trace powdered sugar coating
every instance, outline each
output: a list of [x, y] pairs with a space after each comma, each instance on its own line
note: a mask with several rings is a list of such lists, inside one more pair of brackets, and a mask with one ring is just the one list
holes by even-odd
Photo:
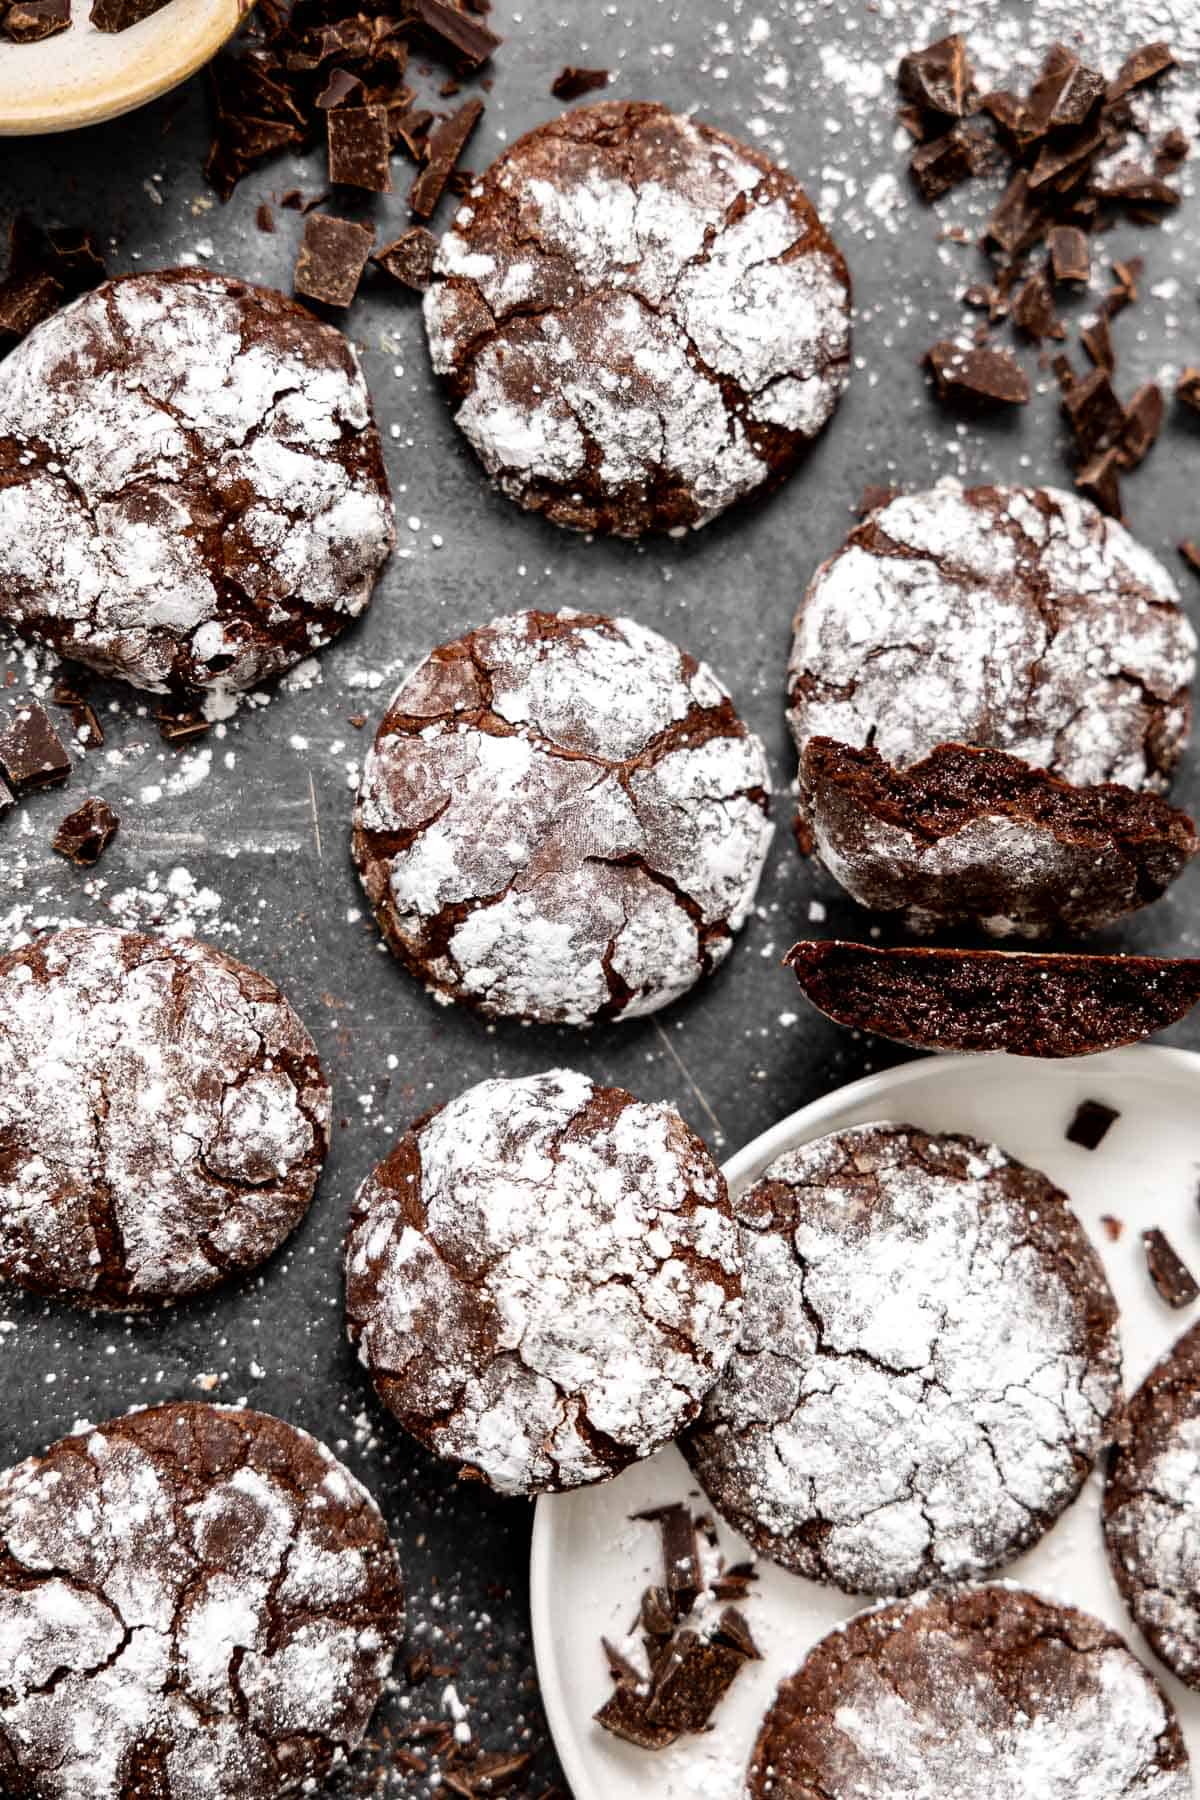
[[946, 482], [927, 492], [897, 498], [868, 517], [814, 577], [797, 611], [789, 672], [791, 730], [800, 753], [811, 737], [826, 736], [856, 747], [871, 744], [892, 764], [906, 767], [945, 741], [1008, 751], [1073, 783], [1119, 782], [1137, 788], [1163, 788], [1186, 739], [1197, 642], [1169, 573], [1118, 523], [1075, 495], [1051, 489], [975, 487]]
[[80, 928], [44, 938], [0, 960], [0, 1274], [35, 1291], [99, 1307], [129, 1308], [159, 1303], [212, 1286], [229, 1272], [254, 1266], [275, 1250], [307, 1211], [328, 1145], [331, 1095], [307, 1032], [275, 984], [216, 949], [189, 939], [166, 940], [104, 928]]
[[347, 1309], [350, 1334], [385, 1403], [422, 1442], [507, 1494], [558, 1491], [606, 1478], [670, 1440], [692, 1418], [734, 1346], [741, 1309], [741, 1258], [723, 1177], [701, 1143], [672, 1111], [560, 1069], [534, 1078], [483, 1081], [416, 1126], [368, 1179], [357, 1197], [347, 1251]]
[[781, 1157], [736, 1204], [746, 1262], [746, 1301], [739, 1347], [682, 1447], [713, 1503], [760, 1552], [802, 1574], [860, 1593], [903, 1594], [933, 1580], [974, 1578], [994, 1571], [1037, 1540], [1077, 1493], [1104, 1441], [1121, 1385], [1116, 1309], [1098, 1259], [1059, 1191], [992, 1145], [887, 1124], [842, 1131]]
[[1162, 1661], [1189, 1686], [1200, 1690], [1200, 1327], [1193, 1325], [1152, 1371], [1127, 1407], [1126, 1426], [1110, 1464], [1105, 1496], [1105, 1533], [1114, 1574], [1135, 1620]]
[[1021, 1590], [996, 1587], [930, 1595], [860, 1615], [819, 1643], [795, 1676], [782, 1684], [755, 1746], [744, 1791], [747, 1800], [992, 1800], [1190, 1800], [1192, 1787], [1187, 1755], [1173, 1710], [1159, 1686], [1114, 1632], [1074, 1608], [1051, 1604]]
[[168, 1404], [90, 1429], [0, 1475], [0, 1775], [6, 1789], [51, 1800], [212, 1800], [234, 1794], [260, 1800], [314, 1784], [360, 1742], [389, 1670], [403, 1624], [400, 1578], [384, 1522], [366, 1490], [309, 1434], [262, 1414], [195, 1404]]
[[361, 878], [390, 945], [410, 968], [437, 990], [496, 1014], [582, 1024], [597, 1018], [642, 1015], [667, 1005], [723, 960], [754, 899], [772, 831], [767, 815], [770, 780], [765, 753], [708, 669], [633, 620], [563, 612], [513, 614], [432, 652], [395, 694], [365, 763], [354, 820], [354, 853]]
[[708, 127], [649, 104], [609, 102], [572, 111], [521, 138], [478, 182], [440, 246], [424, 311], [433, 364], [451, 382], [459, 426], [507, 495], [563, 525], [635, 536], [646, 530], [698, 526], [786, 470], [833, 412], [849, 371], [849, 281], [845, 265], [798, 184], [755, 151]]
[[0, 366], [0, 614], [64, 655], [154, 692], [244, 689], [312, 654], [363, 610], [395, 536], [392, 510], [368, 393], [354, 351], [342, 335], [279, 294], [201, 270], [178, 270], [108, 281], [35, 329]]

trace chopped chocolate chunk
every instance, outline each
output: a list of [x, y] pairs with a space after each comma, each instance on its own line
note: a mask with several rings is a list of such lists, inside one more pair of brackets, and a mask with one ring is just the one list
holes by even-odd
[[1063, 392], [1062, 403], [1081, 452], [1089, 458], [1108, 446], [1120, 433], [1125, 423], [1125, 415], [1104, 369], [1096, 368]]
[[1027, 170], [1019, 169], [1012, 177], [990, 216], [985, 233], [985, 241], [1008, 254], [1015, 255], [1034, 244], [1042, 234], [1044, 225], [1038, 210], [1030, 204], [1029, 176]]
[[52, 842], [52, 848], [80, 866], [90, 867], [95, 865], [112, 840], [119, 826], [119, 817], [101, 798], [89, 797], [80, 808], [63, 819]]
[[168, 0], [93, 0], [89, 17], [92, 24], [98, 31], [109, 33], [120, 33], [160, 10]]
[[415, 162], [420, 163], [424, 160], [426, 139], [429, 127], [434, 118], [431, 111], [406, 108], [395, 111], [389, 107], [389, 125], [393, 147], [402, 146]]
[[1190, 141], [1182, 129], [1177, 126], [1171, 128], [1164, 136], [1156, 148], [1154, 155], [1155, 171], [1160, 174], [1171, 174], [1189, 155], [1191, 146]]
[[996, 124], [1002, 137], [1015, 148], [1023, 142], [1025, 128], [1025, 104], [1017, 95], [1008, 90], [997, 90], [984, 95], [980, 103], [980, 109], [988, 114]]
[[386, 107], [377, 105], [355, 106], [343, 105], [329, 110], [327, 117], [329, 177], [333, 183], [352, 186], [378, 193], [390, 192], [392, 187], [390, 168], [391, 140]]
[[1140, 386], [1125, 407], [1125, 423], [1118, 448], [1118, 459], [1123, 469], [1131, 469], [1138, 466], [1155, 443], [1161, 431], [1165, 413], [1165, 404], [1161, 389], [1153, 382]]
[[326, 85], [313, 101], [316, 108], [322, 110], [333, 110], [348, 104], [355, 107], [361, 106], [365, 93], [362, 79], [341, 67], [334, 67], [329, 73]]
[[451, 1790], [469, 1797], [469, 1800], [483, 1800], [489, 1796], [510, 1792], [513, 1786], [528, 1770], [532, 1761], [532, 1752], [490, 1752], [478, 1756], [466, 1767], [458, 1766], [451, 1772], [443, 1772], [442, 1785], [459, 1784]]
[[1100, 1216], [1100, 1220], [1110, 1241], [1114, 1243], [1119, 1241], [1123, 1233], [1124, 1227], [1123, 1221], [1113, 1215], [1104, 1214]]
[[474, 97], [430, 133], [427, 146], [427, 159], [412, 188], [409, 202], [411, 209], [420, 219], [427, 220], [432, 216], [461, 153], [484, 112], [483, 101]]
[[70, 759], [48, 715], [36, 700], [29, 700], [11, 711], [0, 714], [0, 772], [18, 795], [46, 786], [59, 784], [66, 780], [72, 767]]
[[696, 1537], [696, 1528], [689, 1508], [680, 1502], [634, 1516], [649, 1522], [658, 1522], [662, 1538], [663, 1564], [673, 1617], [677, 1621], [691, 1612], [704, 1586]]
[[161, 737], [166, 741], [173, 744], [189, 742], [196, 738], [206, 735], [212, 725], [201, 710], [174, 710], [162, 709], [155, 714]]
[[1138, 298], [1137, 282], [1141, 275], [1143, 267], [1143, 258], [1137, 257], [1126, 262], [1114, 261], [1112, 267], [1116, 285], [1105, 298], [1103, 309], [1110, 319]]
[[1065, 335], [1065, 328], [1056, 316], [1050, 282], [1044, 271], [1039, 270], [1027, 279], [1014, 296], [1011, 307], [1011, 315], [1016, 325], [1029, 336], [1039, 342], [1045, 338], [1062, 339]]
[[917, 143], [924, 142], [927, 136], [926, 117], [916, 106], [906, 105], [897, 109], [896, 119]]
[[586, 94], [605, 87], [610, 83], [610, 72], [606, 69], [588, 69], [566, 65], [552, 83], [551, 92], [556, 98], [570, 102]]
[[373, 254], [372, 260], [395, 280], [414, 290], [423, 291], [430, 286], [437, 240], [425, 227], [416, 226], [402, 233], [400, 237]]
[[1108, 315], [1102, 314], [1080, 331], [1080, 341], [1094, 365], [1110, 374], [1115, 371], [1115, 357], [1112, 345]]
[[707, 1640], [693, 1629], [684, 1628], [678, 1631], [654, 1667], [650, 1694], [645, 1704], [645, 1715], [650, 1724], [669, 1728], [673, 1738], [686, 1733], [702, 1732], [708, 1727], [713, 1713], [748, 1658], [736, 1644], [722, 1642], [719, 1635]]
[[15, 44], [27, 44], [41, 41], [67, 30], [71, 22], [70, 0], [13, 0], [3, 15], [1, 30], [4, 35]]
[[1111, 447], [1088, 458], [1079, 469], [1075, 478], [1075, 487], [1110, 517], [1121, 519], [1123, 515], [1119, 483], [1120, 453], [1116, 447]]
[[948, 340], [942, 340], [931, 347], [926, 356], [941, 397], [985, 406], [1023, 404], [1029, 402], [1030, 392], [1028, 379], [1011, 353], [1004, 349], [986, 348], [965, 348]]
[[1178, 549], [1180, 554], [1196, 574], [1200, 576], [1200, 546], [1191, 540], [1185, 540], [1179, 544]]
[[1047, 52], [1042, 69], [1030, 92], [1025, 110], [1025, 143], [1031, 144], [1047, 134], [1083, 126], [1105, 95], [1106, 83], [1102, 74], [1083, 65], [1073, 51], [1061, 43], [1055, 43]]
[[1167, 44], [1160, 41], [1141, 46], [1128, 57], [1107, 89], [1106, 102], [1110, 107], [1135, 88], [1155, 78], [1174, 65], [1176, 60]]
[[839, 941], [804, 941], [795, 946], [785, 958], [810, 1001], [838, 1023], [918, 1048], [971, 1052], [1006, 1051], [1013, 1054], [1055, 1058], [1091, 1054], [1142, 1040], [1182, 1018], [1200, 1001], [1200, 959], [926, 948], [881, 948]]
[[1192, 410], [1200, 412], [1200, 369], [1190, 366], [1183, 370], [1177, 382], [1175, 391], [1177, 399]]
[[1152, 1228], [1141, 1233], [1149, 1274], [1160, 1296], [1172, 1307], [1178, 1309], [1191, 1304], [1200, 1294], [1200, 1288], [1192, 1274], [1159, 1228]]
[[1088, 1099], [1080, 1102], [1065, 1134], [1067, 1140], [1092, 1152], [1097, 1148], [1120, 1115], [1119, 1111], [1102, 1102]]
[[51, 274], [42, 272], [8, 277], [0, 286], [0, 346], [21, 338], [56, 310], [66, 294], [62, 284]]
[[1058, 225], [1051, 228], [1048, 238], [1051, 267], [1055, 281], [1086, 283], [1090, 275], [1090, 252], [1086, 233], [1078, 226]]
[[104, 734], [95, 710], [82, 694], [68, 683], [60, 682], [55, 687], [52, 697], [55, 704], [70, 711], [74, 731], [91, 749], [104, 745]]
[[283, 208], [298, 211], [303, 211], [305, 205], [304, 196], [301, 190], [297, 188], [288, 189], [281, 197], [279, 205]]
[[273, 211], [268, 203], [262, 201], [256, 209], [256, 224], [259, 231], [268, 234], [274, 234], [276, 229]]
[[910, 161], [910, 170], [920, 193], [926, 201], [932, 202], [966, 179], [980, 171], [988, 150], [988, 141], [982, 132], [960, 124], [914, 149]]
[[857, 508], [857, 515], [860, 519], [888, 504], [900, 494], [901, 490], [896, 486], [868, 485], [864, 489]]
[[952, 34], [921, 50], [904, 55], [900, 63], [897, 80], [901, 94], [918, 107], [947, 118], [964, 118], [971, 109], [973, 94], [973, 73], [967, 57], [965, 41], [961, 34]]
[[1071, 390], [1077, 384], [1077, 377], [1069, 357], [1064, 353], [1060, 352], [1051, 359], [1051, 367], [1060, 388], [1060, 392], [1064, 394]]
[[451, 55], [456, 62], [469, 69], [476, 69], [489, 59], [502, 40], [496, 34], [467, 16], [445, 0], [402, 0], [401, 11], [404, 17], [411, 20], [434, 42], [438, 49]]
[[1093, 178], [1093, 189], [1099, 198], [1140, 206], [1177, 206], [1180, 201], [1180, 193], [1160, 176], [1131, 160], [1122, 162], [1106, 176]]
[[665, 1639], [670, 1636], [675, 1624], [675, 1618], [669, 1592], [665, 1587], [654, 1585], [644, 1590], [639, 1611], [639, 1622], [643, 1630], [650, 1639]]
[[16, 797], [3, 779], [0, 779], [0, 819], [17, 805]]
[[1096, 155], [1106, 147], [1106, 138], [1097, 133], [1057, 148], [1049, 144], [1043, 146], [1029, 175], [1029, 194], [1041, 205], [1045, 199], [1043, 189], [1059, 194], [1069, 193], [1074, 186], [1084, 180]]
[[332, 307], [345, 308], [353, 302], [374, 238], [374, 228], [327, 214], [313, 212], [306, 217], [304, 238], [296, 264], [294, 279], [295, 291]]
[[669, 1724], [651, 1722], [647, 1716], [647, 1696], [627, 1686], [618, 1686], [615, 1692], [594, 1715], [595, 1722], [615, 1736], [640, 1748], [653, 1751], [668, 1748], [679, 1735]]
[[629, 1659], [608, 1638], [602, 1638], [601, 1642], [608, 1662], [610, 1676], [618, 1687], [637, 1687], [642, 1685], [643, 1678]]

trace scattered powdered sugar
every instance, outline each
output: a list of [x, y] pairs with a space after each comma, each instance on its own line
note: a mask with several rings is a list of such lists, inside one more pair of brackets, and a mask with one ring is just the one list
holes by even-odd
[[397, 953], [440, 990], [498, 1013], [583, 1024], [598, 1015], [638, 1016], [668, 1004], [723, 959], [751, 907], [770, 840], [768, 766], [760, 741], [747, 733], [711, 672], [635, 621], [563, 613], [513, 615], [431, 654], [394, 696], [365, 765], [355, 817], [355, 856], [369, 896]]
[[820, 568], [798, 608], [789, 672], [792, 732], [800, 751], [811, 736], [824, 735], [856, 747], [871, 743], [894, 765], [906, 767], [943, 742], [955, 741], [1008, 751], [1075, 783], [1118, 781], [1137, 788], [1161, 786], [1179, 754], [1187, 725], [1186, 690], [1195, 672], [1196, 639], [1167, 570], [1120, 525], [1074, 495], [1051, 489], [964, 489], [950, 480], [930, 491], [893, 500], [853, 531], [846, 547]]
[[0, 383], [0, 610], [17, 625], [51, 641], [64, 654], [157, 693], [175, 687], [237, 691], [299, 661], [363, 609], [395, 533], [366, 386], [352, 349], [339, 334], [275, 295], [209, 274], [126, 277], [87, 294], [33, 331], [4, 361]]
[[[633, 124], [618, 102], [553, 123], [524, 139], [485, 176], [443, 240], [424, 310], [433, 361], [461, 398], [457, 422], [506, 493], [563, 523], [637, 533], [651, 526], [704, 523], [766, 480], [796, 447], [760, 433], [766, 426], [801, 440], [816, 435], [832, 413], [846, 379], [850, 346], [846, 273], [796, 182], [729, 138], [658, 108]], [[648, 496], [655, 485], [672, 490], [670, 506]], [[576, 483], [587, 493], [548, 494]]]
[[390, 1666], [401, 1623], [399, 1580], [384, 1524], [368, 1494], [322, 1445], [292, 1426], [254, 1414], [213, 1407], [169, 1406], [87, 1430], [0, 1476], [0, 1543], [7, 1555], [0, 1576], [0, 1733], [20, 1779], [49, 1800], [103, 1800], [132, 1790], [130, 1769], [179, 1800], [203, 1800], [234, 1791], [266, 1800], [323, 1774], [360, 1741]]
[[[684, 1447], [713, 1504], [764, 1553], [800, 1572], [856, 1592], [902, 1593], [934, 1578], [960, 1579], [989, 1573], [1036, 1540], [1074, 1496], [1102, 1444], [1121, 1380], [1116, 1311], [1095, 1255], [1057, 1190], [989, 1145], [884, 1125], [850, 1129], [781, 1157], [737, 1204], [746, 1261], [746, 1302], [739, 1347]], [[1061, 1272], [1067, 1244], [1072, 1278]]]
[[210, 1286], [230, 1270], [254, 1266], [279, 1245], [308, 1208], [328, 1142], [331, 1097], [309, 1036], [275, 985], [207, 945], [84, 928], [46, 937], [0, 962], [0, 1270], [37, 1290], [108, 1307], [136, 1306]]
[[557, 1490], [604, 1478], [669, 1441], [694, 1414], [733, 1347], [741, 1311], [738, 1239], [722, 1178], [704, 1148], [673, 1112], [563, 1070], [525, 1079], [484, 1081], [457, 1098], [417, 1129], [368, 1180], [358, 1198], [347, 1253], [347, 1304], [351, 1333], [385, 1400], [409, 1428], [444, 1456], [464, 1462], [504, 1493]]

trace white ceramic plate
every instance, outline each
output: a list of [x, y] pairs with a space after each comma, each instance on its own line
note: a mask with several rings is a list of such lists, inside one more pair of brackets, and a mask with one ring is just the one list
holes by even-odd
[[[781, 1122], [731, 1159], [724, 1171], [735, 1190], [752, 1181], [779, 1154], [827, 1132], [870, 1120], [906, 1121], [930, 1130], [957, 1130], [993, 1141], [1064, 1186], [1100, 1252], [1121, 1308], [1127, 1389], [1132, 1389], [1200, 1309], [1174, 1312], [1159, 1300], [1148, 1279], [1139, 1232], [1160, 1225], [1190, 1266], [1200, 1270], [1200, 1056], [1155, 1046], [1058, 1063], [1006, 1057], [938, 1057], [911, 1063], [846, 1087]], [[779, 1681], [796, 1669], [811, 1646], [861, 1604], [759, 1561], [759, 1580], [744, 1610], [765, 1660], [745, 1667], [716, 1713], [715, 1730], [654, 1754], [621, 1743], [595, 1725], [591, 1717], [611, 1691], [600, 1636], [621, 1637], [631, 1628], [642, 1589], [661, 1578], [657, 1528], [630, 1519], [641, 1509], [690, 1496], [705, 1504], [681, 1456], [673, 1447], [604, 1485], [538, 1501], [533, 1543], [531, 1603], [537, 1663], [545, 1711], [576, 1800], [737, 1800], [757, 1728]], [[1077, 1502], [1040, 1544], [1003, 1575], [1108, 1620], [1153, 1668], [1176, 1703], [1196, 1769], [1200, 1770], [1200, 1699], [1162, 1670], [1131, 1624], [1107, 1566], [1099, 1522], [1100, 1480], [1095, 1475]], [[1096, 1152], [1067, 1143], [1064, 1132], [1080, 1100], [1103, 1100], [1122, 1114]], [[742, 1540], [721, 1524], [722, 1545], [730, 1562], [751, 1555]], [[1124, 1233], [1114, 1244], [1100, 1222], [1104, 1213], [1124, 1221]]]
[[247, 0], [170, 0], [161, 10], [123, 32], [109, 35], [95, 30], [88, 19], [92, 0], [72, 0], [72, 23], [67, 31], [36, 44], [16, 45], [0, 42], [0, 135], [24, 135], [72, 129], [109, 119], [142, 105], [179, 84], [213, 57], [251, 8]]

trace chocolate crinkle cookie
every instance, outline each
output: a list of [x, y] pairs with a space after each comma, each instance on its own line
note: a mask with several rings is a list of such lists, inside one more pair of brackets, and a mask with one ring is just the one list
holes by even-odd
[[391, 948], [415, 975], [440, 994], [474, 1004], [490, 1014], [576, 1024], [652, 1012], [679, 997], [724, 959], [754, 900], [772, 829], [768, 817], [770, 779], [765, 754], [708, 668], [634, 621], [566, 611], [517, 613], [436, 649], [405, 681], [388, 707], [365, 765], [354, 820], [354, 856], [366, 891]]
[[857, 1594], [901, 1594], [938, 1580], [977, 1578], [992, 1573], [1038, 1540], [1076, 1496], [1107, 1436], [1122, 1377], [1116, 1307], [1100, 1263], [1065, 1198], [1043, 1175], [970, 1138], [883, 1124], [853, 1127], [784, 1155], [735, 1203], [745, 1258], [745, 1309], [737, 1351], [681, 1447], [714, 1506], [758, 1551], [795, 1572]]
[[0, 1475], [0, 1785], [11, 1800], [259, 1800], [317, 1786], [360, 1742], [386, 1680], [404, 1623], [400, 1574], [384, 1520], [367, 1492], [324, 1446], [299, 1429], [257, 1412], [193, 1403], [170, 1403], [89, 1428]]
[[741, 1255], [724, 1180], [702, 1143], [670, 1109], [563, 1070], [523, 1079], [483, 1081], [414, 1127], [370, 1176], [356, 1199], [345, 1260], [348, 1331], [385, 1404], [421, 1443], [503, 1493], [558, 1492], [606, 1478], [662, 1446], [690, 1421], [733, 1350], [741, 1309]]
[[0, 958], [0, 1276], [40, 1294], [98, 1308], [134, 1310], [211, 1287], [231, 1272], [253, 1268], [274, 1251], [301, 1220], [312, 1198], [329, 1141], [330, 1091], [308, 1033], [275, 983], [209, 945], [100, 928], [79, 928], [49, 936]]
[[818, 1643], [796, 1674], [782, 1683], [759, 1733], [746, 1779], [745, 1800], [995, 1800], [1191, 1800], [1189, 1758], [1174, 1710], [1157, 1682], [1116, 1633], [1091, 1616], [1017, 1588], [997, 1586], [926, 1595], [859, 1615]]
[[790, 724], [800, 758], [798, 837], [863, 905], [903, 915], [910, 928], [926, 930], [967, 922], [999, 936], [1102, 926], [1160, 894], [1195, 851], [1195, 831], [1184, 815], [1145, 799], [1164, 790], [1186, 740], [1197, 643], [1169, 574], [1116, 522], [1076, 496], [1047, 489], [942, 485], [932, 491], [895, 498], [869, 515], [813, 579], [797, 611], [790, 667]]
[[392, 509], [369, 396], [355, 353], [342, 334], [278, 293], [206, 271], [179, 269], [109, 281], [38, 326], [0, 365], [0, 616], [65, 656], [159, 694], [228, 696], [286, 669], [330, 641], [364, 608], [395, 536]]
[[1190, 1328], [1151, 1372], [1127, 1406], [1122, 1430], [1111, 1458], [1104, 1500], [1105, 1532], [1113, 1573], [1137, 1625], [1161, 1660], [1187, 1685], [1200, 1691], [1200, 1327]]
[[433, 366], [449, 383], [459, 427], [507, 496], [564, 527], [628, 536], [703, 525], [737, 501], [780, 480], [832, 414], [848, 375], [850, 282], [845, 263], [796, 179], [724, 133], [650, 103], [611, 101], [571, 111], [523, 136], [474, 185], [441, 244], [424, 307]]

